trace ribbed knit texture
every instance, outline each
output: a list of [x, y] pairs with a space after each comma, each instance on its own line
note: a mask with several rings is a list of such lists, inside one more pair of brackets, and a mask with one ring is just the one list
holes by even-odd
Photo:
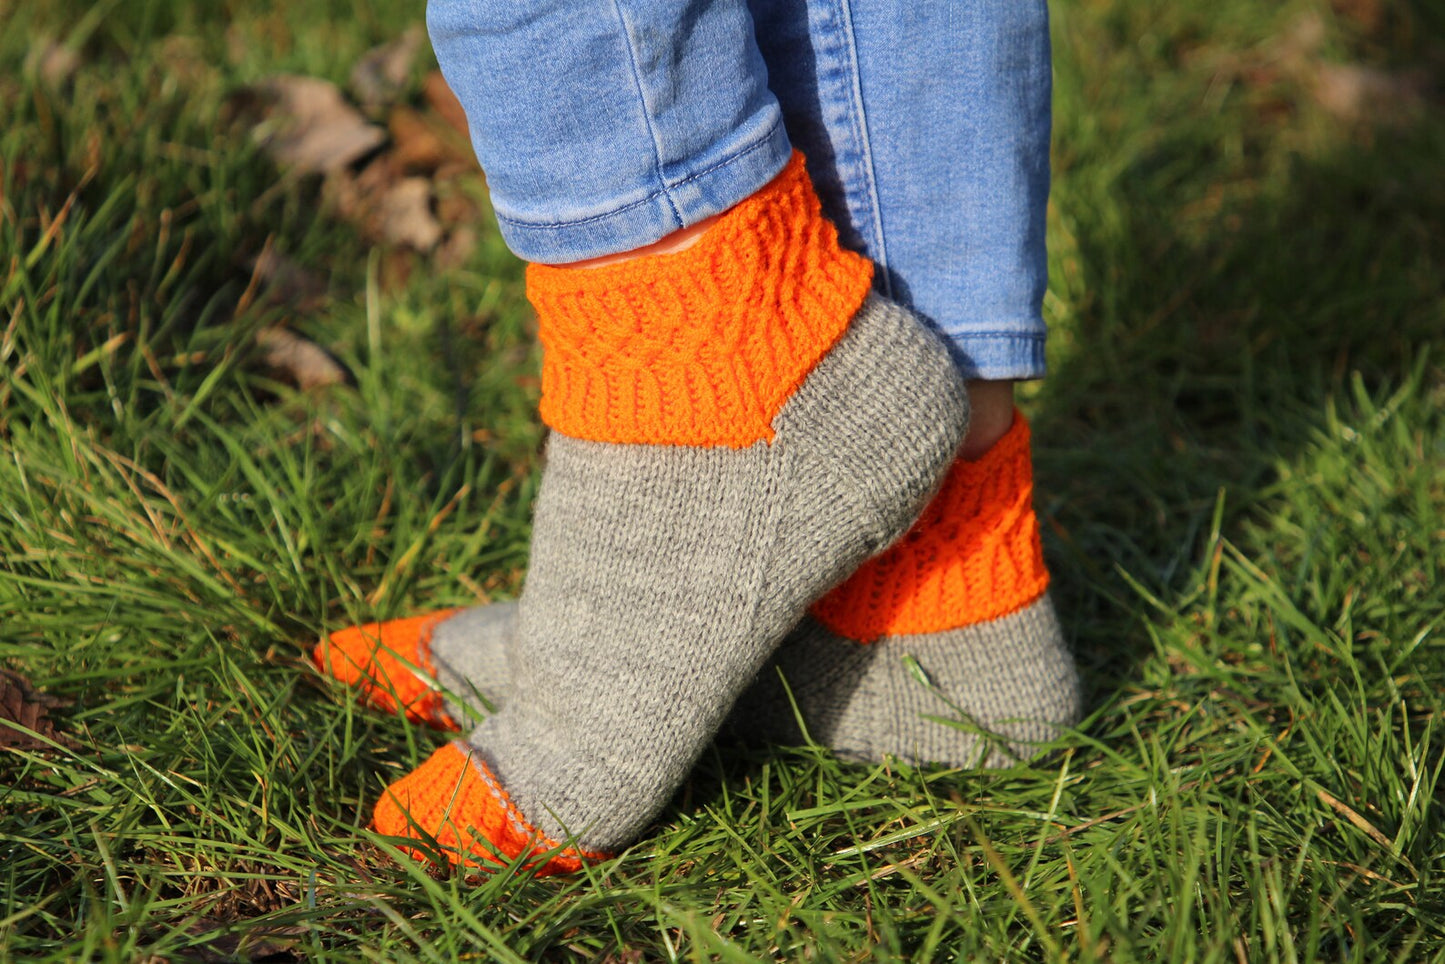
[[[554, 430], [535, 507], [529, 574], [505, 660], [437, 648], [436, 669], [505, 666], [507, 697], [469, 732], [391, 788], [376, 809], [376, 828], [400, 836], [434, 836], [462, 862], [485, 865], [489, 850], [524, 859], [561, 841], [573, 848], [541, 868], [549, 873], [630, 844], [670, 799], [741, 694], [815, 598], [912, 526], [946, 471], [968, 424], [967, 392], [943, 342], [913, 315], [870, 294], [871, 264], [838, 248], [835, 230], [825, 221], [799, 158], [777, 180], [719, 220], [692, 249], [598, 269], [530, 269], [529, 282], [545, 348], [543, 416]], [[477, 617], [469, 635], [486, 639], [491, 621]], [[433, 634], [441, 642], [454, 630], [450, 620]]]
[[527, 294], [537, 312], [544, 353], [541, 414], [548, 427], [575, 438], [607, 442], [742, 447], [773, 438], [772, 420], [812, 367], [835, 343], [871, 288], [872, 262], [838, 246], [836, 228], [824, 217], [800, 155], [795, 155], [782, 173], [763, 189], [728, 212], [689, 249], [588, 269], [528, 266]]
[[[404, 778], [391, 785], [376, 806], [372, 823], [378, 832], [394, 836], [414, 836], [410, 829], [413, 824], [426, 828], [449, 853], [449, 860], [469, 866], [483, 866], [477, 858], [495, 863], [528, 855], [558, 851], [542, 863], [527, 865], [539, 876], [578, 870], [582, 859], [601, 859], [610, 855], [571, 848], [558, 850], [559, 842], [547, 838], [522, 816], [498, 781], [465, 742], [455, 741], [439, 749], [427, 762]], [[419, 859], [425, 855], [413, 848], [403, 848]]]
[[[410, 622], [406, 639], [384, 626], [363, 627], [407, 652], [394, 663], [359, 657], [351, 661], [390, 675], [375, 681], [384, 693], [428, 665], [462, 703], [452, 717], [480, 719], [465, 741], [450, 746], [392, 788], [376, 810], [376, 827], [396, 836], [435, 837], [457, 850], [452, 859], [491, 866], [487, 853], [528, 854], [562, 841], [582, 856], [619, 850], [636, 838], [675, 791], [741, 694], [813, 599], [908, 530], [940, 483], [967, 425], [967, 394], [944, 344], [910, 314], [871, 295], [835, 344], [774, 418], [775, 440], [745, 447], [604, 444], [553, 433], [535, 511], [531, 565], [512, 635], [505, 635], [506, 614], [466, 610], [434, 625], [425, 639]], [[464, 747], [472, 754], [471, 770], [458, 763]]]
[[903, 540], [862, 566], [853, 576], [812, 606], [811, 615], [834, 632], [857, 642], [870, 642], [881, 637], [935, 633], [994, 619], [1020, 610], [1043, 595], [1049, 582], [1032, 502], [1032, 468], [1028, 422], [1018, 412], [1009, 431], [978, 461], [956, 461], [938, 494]]
[[322, 672], [358, 689], [358, 698], [367, 704], [388, 712], [402, 711], [408, 720], [444, 729], [460, 729], [444, 708], [444, 699], [433, 683], [436, 673], [430, 657], [429, 640], [436, 627], [460, 610], [450, 609], [419, 616], [353, 627], [330, 634], [314, 647], [313, 660]]
[[[859, 595], [844, 600], [865, 632], [883, 624], [936, 626], [921, 632], [890, 631], [864, 644], [809, 617], [796, 627], [735, 707], [727, 728], [744, 738], [772, 742], [798, 742], [805, 738], [796, 716], [800, 713], [807, 736], [849, 757], [877, 761], [890, 757], [958, 766], [1004, 766], [1031, 756], [1081, 716], [1082, 698], [1077, 672], [1047, 593], [1034, 516], [1027, 508], [1031, 489], [1027, 424], [1019, 416], [1007, 434], [977, 463], [958, 463], [908, 538], [875, 560], [898, 557], [888, 568], [869, 562], [846, 585]], [[519, 697], [506, 656], [518, 633], [517, 604], [500, 603], [452, 615], [431, 634], [432, 654], [412, 659], [413, 664], [435, 662], [439, 677], [464, 706], [450, 703], [454, 718], [479, 717]]]

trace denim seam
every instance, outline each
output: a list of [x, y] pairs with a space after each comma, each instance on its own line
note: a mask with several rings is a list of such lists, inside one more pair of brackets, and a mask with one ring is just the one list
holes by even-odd
[[950, 337], [959, 338], [964, 340], [978, 338], [1004, 338], [1043, 342], [1047, 336], [1042, 333], [999, 330], [987, 330], [983, 331], [971, 330], [955, 332], [948, 332]]
[[646, 92], [638, 64], [638, 53], [633, 44], [633, 38], [619, 0], [613, 0], [612, 4], [622, 33], [622, 38], [628, 52], [629, 65], [637, 91], [644, 123], [654, 147], [655, 176], [662, 189], [649, 196], [648, 200], [662, 196], [666, 202], [678, 229], [684, 226], [681, 214], [674, 202], [663, 174], [662, 150], [659, 135], [650, 115]]
[[851, 14], [850, 0], [837, 0], [836, 6], [847, 36], [845, 48], [852, 106], [851, 120], [861, 153], [861, 160], [874, 221], [875, 252], [871, 256], [880, 268], [877, 274], [882, 284], [882, 294], [892, 300], [893, 294], [889, 271], [881, 202], [878, 190], [875, 164], [872, 152], [861, 86], [861, 72], [857, 57], [857, 42]]
[[556, 230], [610, 219], [635, 208], [650, 204], [660, 196], [666, 196], [669, 191], [728, 166], [748, 155], [766, 146], [782, 122], [779, 117], [756, 140], [706, 168], [693, 173], [669, 186], [651, 193], [636, 201], [613, 209], [605, 213], [575, 220], [561, 221], [528, 221], [505, 215], [494, 210], [494, 215], [499, 222], [530, 230]]

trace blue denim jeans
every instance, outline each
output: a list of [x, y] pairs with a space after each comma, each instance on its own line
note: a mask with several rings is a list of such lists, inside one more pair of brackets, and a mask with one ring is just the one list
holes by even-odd
[[921, 313], [949, 337], [967, 378], [1040, 378], [1044, 370], [1042, 299], [1046, 284], [1044, 221], [1048, 190], [1051, 77], [1045, 0], [431, 0], [427, 21], [442, 71], [464, 106], [503, 236], [520, 258], [556, 264], [630, 250], [725, 210], [769, 182], [796, 147], [804, 153], [827, 214], [838, 224], [843, 242], [876, 261], [879, 291]]

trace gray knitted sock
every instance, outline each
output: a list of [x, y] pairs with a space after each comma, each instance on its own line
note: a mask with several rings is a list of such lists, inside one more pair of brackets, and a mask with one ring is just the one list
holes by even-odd
[[[792, 743], [807, 735], [847, 756], [878, 761], [886, 756], [960, 766], [999, 766], [1030, 756], [1080, 716], [1079, 681], [1045, 588], [1047, 582], [1032, 504], [1032, 475], [1028, 425], [1021, 417], [979, 461], [956, 463], [937, 496], [906, 539], [866, 565], [814, 607], [816, 614], [796, 627], [732, 713], [729, 729], [746, 738]], [[479, 680], [503, 697], [509, 681], [503, 655], [515, 630], [515, 607], [504, 604], [455, 618], [458, 631], [446, 634], [444, 657], [459, 671], [443, 683], [460, 692], [453, 680]]]
[[[985, 623], [939, 633], [889, 637], [864, 645], [831, 633], [812, 617], [804, 617], [737, 703], [725, 731], [746, 741], [792, 744], [809, 739], [850, 758], [876, 762], [890, 756], [914, 763], [996, 767], [1037, 756], [1038, 748], [1079, 719], [1082, 703], [1079, 679], [1048, 595], [1020, 611]], [[481, 719], [511, 697], [505, 651], [516, 625], [517, 603], [502, 602], [460, 613], [437, 632], [434, 656], [453, 720]]]
[[430, 655], [437, 682], [445, 699], [445, 711], [453, 721], [467, 729], [501, 707], [510, 697], [511, 683], [509, 673], [507, 650], [516, 631], [517, 603], [510, 601], [466, 609], [437, 625], [430, 638]]
[[813, 600], [903, 533], [929, 499], [965, 428], [966, 398], [945, 349], [908, 313], [871, 298], [847, 332], [779, 412], [774, 441], [742, 450], [598, 444], [554, 434], [536, 512], [530, 574], [518, 611], [517, 644], [506, 651], [513, 697], [478, 725], [466, 741], [523, 813], [552, 840], [574, 836], [586, 850], [613, 850], [633, 840], [675, 790], [740, 695]]
[[1048, 595], [1020, 611], [986, 622], [944, 632], [887, 637], [865, 645], [835, 635], [808, 616], [786, 640], [775, 659], [739, 701], [729, 721], [729, 731], [746, 740], [798, 743], [806, 736], [848, 758], [877, 762], [891, 756], [913, 763], [936, 763], [962, 767], [1001, 767], [1039, 755], [1039, 745], [1058, 738], [1061, 729], [1078, 721], [1082, 704], [1078, 676]]
[[[378, 804], [374, 824], [384, 832], [411, 836], [414, 826], [476, 853], [478, 835], [506, 853], [526, 849], [525, 840], [572, 841], [578, 854], [612, 851], [632, 842], [670, 797], [737, 701], [811, 602], [905, 532], [934, 492], [967, 426], [967, 395], [945, 347], [910, 314], [870, 295], [845, 332], [782, 406], [772, 423], [773, 439], [744, 448], [600, 444], [553, 433], [535, 512], [531, 561], [512, 645], [498, 647], [504, 613], [477, 613], [449, 620], [435, 631], [432, 654], [444, 686], [465, 697], [471, 680], [498, 680], [497, 711], [389, 791]], [[462, 756], [473, 776], [457, 775]]]

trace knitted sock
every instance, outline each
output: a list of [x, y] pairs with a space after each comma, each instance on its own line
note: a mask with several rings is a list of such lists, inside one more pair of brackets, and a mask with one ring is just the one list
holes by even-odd
[[[849, 580], [816, 603], [737, 704], [727, 728], [744, 739], [800, 742], [799, 714], [811, 738], [849, 757], [878, 760], [890, 755], [914, 762], [998, 766], [1034, 755], [1036, 746], [1078, 719], [1081, 702], [1077, 675], [1046, 591], [1048, 580], [1031, 503], [1032, 485], [1028, 424], [1018, 415], [1008, 433], [977, 462], [956, 461], [937, 496], [903, 540], [863, 566]], [[429, 638], [412, 630], [424, 620], [400, 620], [386, 624], [408, 667], [420, 667], [454, 697], [444, 710], [437, 693], [408, 670], [400, 683], [373, 682], [372, 703], [393, 710], [392, 687], [430, 694], [429, 716], [408, 715], [442, 728], [456, 728], [452, 721], [478, 717], [511, 697], [505, 652], [516, 629], [516, 603], [499, 603], [444, 616]], [[384, 667], [376, 668], [376, 681], [386, 680]]]
[[843, 584], [818, 601], [778, 651], [775, 662], [737, 704], [730, 727], [741, 736], [784, 742], [800, 741], [799, 716], [810, 737], [848, 757], [877, 761], [887, 757], [960, 766], [1001, 766], [1037, 755], [1038, 747], [1078, 720], [1081, 704], [1079, 679], [1047, 593], [1048, 580], [1033, 505], [1028, 423], [1017, 413], [1011, 429], [978, 461], [956, 461], [937, 496], [903, 540], [865, 564]]
[[383, 794], [373, 820], [382, 833], [437, 841], [462, 863], [522, 857], [553, 873], [630, 843], [671, 795], [743, 691], [813, 600], [906, 531], [938, 486], [967, 424], [966, 395], [945, 347], [911, 315], [870, 295], [871, 265], [839, 248], [797, 157], [773, 183], [727, 213], [690, 249], [595, 269], [529, 268], [528, 283], [544, 348], [542, 416], [553, 432], [535, 512], [531, 565], [506, 663], [511, 696], [463, 739], [449, 744]]
[[516, 632], [516, 602], [507, 602], [464, 609], [448, 609], [414, 617], [356, 626], [332, 633], [316, 645], [312, 658], [323, 673], [356, 688], [360, 701], [387, 712], [400, 712], [410, 721], [453, 732], [495, 710], [510, 690], [506, 650]]

